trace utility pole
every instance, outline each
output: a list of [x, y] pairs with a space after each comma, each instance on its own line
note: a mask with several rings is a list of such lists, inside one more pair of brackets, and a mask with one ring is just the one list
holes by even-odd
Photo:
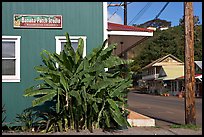
[[127, 2], [124, 2], [124, 25], [127, 25]]
[[[108, 7], [113, 6], [124, 6], [124, 25], [127, 25], [127, 2], [122, 3], [124, 4], [109, 4]], [[127, 52], [126, 52], [121, 55], [124, 59], [127, 59]], [[121, 44], [121, 53], [122, 51], [123, 44]], [[124, 42], [120, 42], [122, 43]]]
[[[127, 2], [124, 2], [124, 25], [127, 25]], [[127, 59], [127, 52], [126, 52], [122, 54], [123, 58], [126, 59]], [[123, 46], [122, 44], [121, 46]]]
[[194, 28], [193, 13], [193, 9], [192, 2], [184, 2], [184, 13], [185, 19], [184, 17], [185, 35], [185, 63], [184, 67], [185, 79], [185, 124], [191, 124], [196, 125], [196, 120], [195, 101], [195, 77], [194, 58]]

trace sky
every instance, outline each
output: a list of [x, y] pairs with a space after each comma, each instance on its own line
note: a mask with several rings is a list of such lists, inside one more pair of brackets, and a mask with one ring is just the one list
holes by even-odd
[[[155, 18], [156, 16], [162, 9], [167, 2], [126, 2], [130, 4], [127, 5], [127, 25], [137, 24], [141, 24], [146, 22]], [[169, 3], [163, 11], [158, 18], [162, 19], [163, 20], [170, 21], [172, 27], [175, 26], [179, 25], [179, 20], [184, 14], [184, 2], [169, 2]], [[108, 22], [111, 22], [120, 24], [124, 24], [124, 10], [123, 6], [117, 7], [119, 6], [116, 6], [112, 7], [108, 7]], [[202, 23], [202, 2], [193, 2], [193, 11], [194, 15], [199, 16], [199, 19], [201, 25]], [[108, 2], [108, 4], [120, 4], [120, 2]], [[114, 15], [112, 14], [115, 12], [116, 12]]]

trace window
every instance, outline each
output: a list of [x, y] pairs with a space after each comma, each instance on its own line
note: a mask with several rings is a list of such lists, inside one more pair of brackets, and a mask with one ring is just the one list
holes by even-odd
[[[70, 41], [71, 39], [72, 46], [76, 52], [76, 50], [78, 45], [78, 42], [79, 38], [82, 38], [84, 42], [84, 48], [83, 57], [87, 56], [86, 55], [86, 36], [70, 36]], [[64, 49], [64, 45], [66, 42], [66, 37], [64, 36], [57, 36], [55, 37], [56, 41], [56, 53], [60, 54], [60, 52]]]
[[20, 40], [21, 36], [2, 36], [2, 82], [20, 82]]

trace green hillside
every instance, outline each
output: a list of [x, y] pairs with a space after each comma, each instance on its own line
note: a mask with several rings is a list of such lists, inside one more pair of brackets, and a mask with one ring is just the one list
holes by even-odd
[[[154, 32], [154, 36], [149, 38], [149, 39], [132, 49], [128, 52], [128, 57], [134, 59], [134, 63], [132, 64], [131, 69], [136, 72], [141, 72], [141, 68], [145, 66], [155, 60], [168, 54], [171, 54], [183, 61], [184, 61], [184, 28], [180, 26], [174, 26], [176, 27], [172, 27], [167, 30], [162, 30], [164, 31], [159, 30]], [[195, 39], [194, 46], [194, 60], [202, 60], [202, 25], [197, 25], [199, 26], [195, 26], [194, 41]]]

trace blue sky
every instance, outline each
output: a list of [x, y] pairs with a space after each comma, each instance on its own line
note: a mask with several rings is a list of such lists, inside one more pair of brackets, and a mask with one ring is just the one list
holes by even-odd
[[[137, 24], [141, 24], [147, 21], [154, 19], [156, 16], [164, 6], [167, 3], [165, 2], [133, 2], [131, 3], [127, 2], [129, 3], [127, 7], [127, 23], [128, 25]], [[163, 20], [171, 21], [171, 26], [176, 26], [179, 24], [179, 20], [184, 14], [184, 2], [170, 2], [164, 10], [160, 15], [159, 18]], [[117, 23], [122, 24], [124, 23], [124, 13], [123, 6], [120, 7], [116, 6], [114, 7], [108, 7], [108, 21]], [[202, 2], [193, 2], [193, 9], [194, 15], [199, 16], [200, 23], [202, 24]], [[110, 4], [120, 4], [120, 2], [113, 2]], [[114, 15], [112, 14], [116, 11], [117, 11]], [[141, 9], [145, 8], [145, 11]], [[144, 12], [140, 12], [142, 10]], [[146, 8], [143, 7], [145, 7], [146, 4]], [[139, 12], [141, 13], [139, 14], [138, 15]], [[134, 20], [133, 19], [136, 16]], [[108, 4], [110, 3], [109, 1]]]

